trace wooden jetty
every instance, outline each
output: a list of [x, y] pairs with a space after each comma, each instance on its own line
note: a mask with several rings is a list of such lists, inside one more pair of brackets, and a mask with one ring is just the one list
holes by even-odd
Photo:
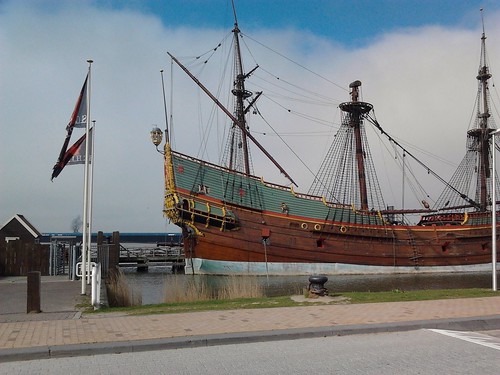
[[164, 248], [158, 247], [131, 247], [127, 248], [120, 244], [119, 267], [135, 265], [138, 272], [147, 272], [149, 267], [155, 265], [171, 265], [174, 272], [175, 271], [179, 271], [184, 269], [184, 263], [185, 259], [183, 249], [181, 246], [169, 246]]

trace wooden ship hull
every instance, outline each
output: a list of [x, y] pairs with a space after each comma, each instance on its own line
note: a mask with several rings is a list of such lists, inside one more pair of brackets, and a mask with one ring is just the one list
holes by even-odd
[[[313, 274], [408, 272], [481, 270], [478, 265], [491, 264], [491, 215], [485, 213], [426, 215], [419, 226], [395, 225], [388, 223], [380, 212], [364, 212], [330, 203], [321, 197], [295, 193], [292, 188], [270, 184], [254, 176], [248, 176], [171, 151], [167, 145], [165, 152], [165, 174], [166, 178], [165, 215], [182, 229], [186, 262], [186, 273], [207, 274], [272, 274], [276, 275]], [[222, 186], [237, 182], [240, 188], [236, 197], [225, 196]], [[333, 217], [325, 222], [324, 217]]]
[[[477, 79], [479, 83], [474, 127], [467, 134], [466, 156], [449, 182], [444, 181], [385, 132], [374, 116], [373, 105], [361, 100], [361, 81], [354, 81], [349, 86], [350, 101], [340, 103], [341, 123], [328, 152], [307, 194], [295, 192], [293, 179], [257, 140], [251, 133], [246, 117], [249, 113], [260, 114], [256, 104], [263, 91], [249, 91], [245, 85], [260, 65], [244, 73], [239, 41], [240, 33], [234, 9], [235, 22], [233, 31], [234, 71], [230, 86], [232, 109], [227, 108], [177, 59], [169, 53], [170, 57], [199, 87], [227, 117], [230, 122], [226, 146], [218, 165], [182, 154], [171, 149], [166, 106], [166, 140], [163, 147], [165, 184], [164, 215], [182, 230], [186, 262], [186, 273], [230, 274], [310, 274], [453, 271], [486, 269], [492, 263], [492, 212], [498, 211], [493, 186], [500, 188], [499, 178], [491, 166], [494, 144], [491, 140], [495, 127], [490, 115], [488, 82], [491, 77], [486, 62], [484, 31], [481, 40], [481, 62]], [[431, 208], [425, 199], [428, 195], [419, 196], [424, 208], [409, 210], [395, 210], [385, 204], [379, 184], [365, 129], [368, 123], [389, 140], [404, 165], [406, 156], [410, 156], [447, 186]], [[251, 141], [291, 183], [287, 186], [266, 182], [253, 172], [249, 148]], [[150, 134], [157, 148], [162, 142], [163, 132], [155, 126]], [[406, 215], [422, 214], [419, 223], [410, 224]]]

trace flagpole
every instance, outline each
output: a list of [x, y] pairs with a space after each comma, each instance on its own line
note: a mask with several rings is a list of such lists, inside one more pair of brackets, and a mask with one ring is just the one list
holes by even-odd
[[[94, 157], [95, 152], [94, 150], [95, 126], [96, 120], [92, 120], [93, 125], [91, 129], [92, 133], [91, 132], [89, 143], [90, 141], [89, 160], [90, 169], [89, 192], [89, 201], [88, 205], [89, 217], [89, 231], [88, 235], [89, 239], [89, 245], [88, 260], [90, 265], [91, 259], [91, 254], [92, 232], [92, 228], [93, 214], [92, 216], [93, 208], [93, 189]], [[87, 284], [90, 284], [90, 272], [89, 274]], [[89, 266], [89, 271], [91, 268]]]
[[87, 245], [87, 265], [86, 280], [88, 286], [90, 284], [91, 270], [91, 262], [92, 224], [92, 171], [91, 162], [92, 162], [90, 154], [91, 154], [91, 144], [89, 140], [90, 134], [91, 110], [91, 65], [94, 61], [90, 59], [86, 61], [89, 63], [89, 77], [87, 95], [87, 122], [86, 122], [88, 126], [86, 130], [86, 170], [88, 174], [87, 182], [86, 186], [87, 192], [87, 238], [88, 236]]
[[90, 92], [91, 68], [92, 60], [86, 60], [89, 64], [88, 72], [87, 95], [86, 103], [87, 107], [86, 120], [86, 137], [85, 158], [84, 181], [84, 192], [83, 213], [82, 254], [82, 266], [81, 270], [82, 275], [81, 280], [82, 281], [81, 288], [81, 294], [84, 295], [86, 294], [87, 262], [87, 254], [89, 246], [88, 241], [88, 233], [89, 229], [88, 224], [89, 220], [88, 216], [89, 180], [89, 143], [88, 139], [89, 135], [90, 109]]

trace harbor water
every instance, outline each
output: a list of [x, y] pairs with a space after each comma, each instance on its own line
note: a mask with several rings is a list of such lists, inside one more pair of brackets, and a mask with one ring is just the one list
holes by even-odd
[[[363, 275], [340, 275], [328, 276], [328, 281], [325, 285], [329, 292], [335, 293], [340, 292], [368, 291], [415, 290], [465, 288], [491, 288], [492, 273], [484, 272], [471, 272], [469, 273], [431, 273]], [[165, 293], [172, 287], [181, 287], [192, 281], [203, 282], [210, 288], [216, 289], [227, 278], [223, 276], [173, 274], [170, 267], [161, 265], [155, 266], [150, 265], [148, 272], [137, 272], [136, 267], [126, 267], [122, 268], [129, 284], [132, 288], [142, 295], [142, 305], [162, 303]], [[308, 276], [254, 276], [262, 286], [266, 296], [274, 296], [300, 294], [308, 285]]]

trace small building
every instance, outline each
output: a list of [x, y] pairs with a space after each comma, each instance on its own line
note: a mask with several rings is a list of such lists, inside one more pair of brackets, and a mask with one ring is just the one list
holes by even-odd
[[40, 271], [42, 275], [49, 275], [49, 245], [44, 245], [40, 244], [40, 239], [42, 235], [23, 215], [16, 214], [3, 225], [0, 229], [0, 276], [25, 276], [30, 271]]
[[15, 240], [20, 240], [24, 243], [39, 243], [40, 239], [42, 235], [22, 214], [16, 214], [6, 222], [0, 229], [0, 242], [3, 244], [10, 241]]

